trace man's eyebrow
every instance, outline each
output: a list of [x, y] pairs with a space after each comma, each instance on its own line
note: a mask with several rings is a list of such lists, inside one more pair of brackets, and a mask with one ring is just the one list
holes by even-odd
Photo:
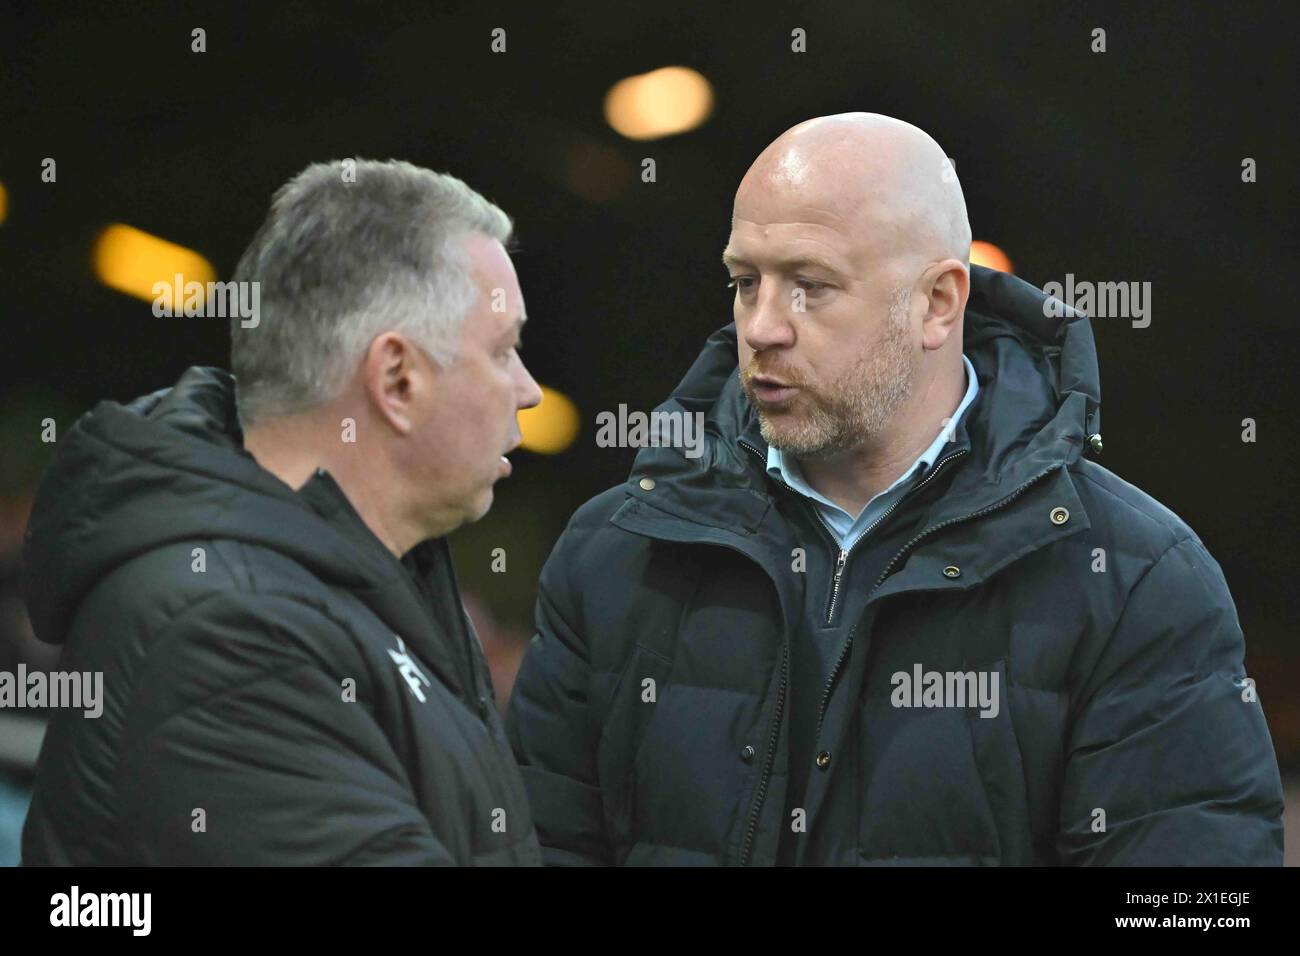
[[[775, 261], [774, 265], [786, 273], [795, 273], [807, 268], [817, 269], [838, 277], [846, 277], [846, 273], [827, 259], [814, 254], [800, 254], [787, 259]], [[728, 267], [753, 265], [748, 259], [727, 249], [723, 251], [722, 262]]]

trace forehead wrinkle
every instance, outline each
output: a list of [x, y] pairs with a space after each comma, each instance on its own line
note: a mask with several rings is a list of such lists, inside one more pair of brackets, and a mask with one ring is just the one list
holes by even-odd
[[723, 252], [723, 264], [729, 269], [736, 265], [749, 266], [762, 264], [789, 276], [806, 267], [820, 269], [841, 280], [851, 280], [860, 275], [863, 265], [859, 239], [850, 229], [814, 222], [776, 222], [764, 225], [749, 220], [737, 219], [750, 228], [737, 233], [735, 229]]
[[848, 271], [834, 263], [829, 257], [809, 252], [794, 252], [788, 255], [762, 256], [751, 257], [726, 250], [723, 256], [723, 261], [729, 268], [737, 266], [750, 266], [762, 264], [770, 265], [774, 270], [787, 274], [793, 274], [804, 268], [818, 269], [840, 278], [848, 278]]

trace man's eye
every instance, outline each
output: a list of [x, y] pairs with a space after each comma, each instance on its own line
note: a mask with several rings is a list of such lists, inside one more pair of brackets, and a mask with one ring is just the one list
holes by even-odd
[[733, 278], [727, 283], [727, 288], [734, 288], [745, 291], [752, 287], [747, 284], [753, 281], [752, 277], [744, 276], [738, 276]]

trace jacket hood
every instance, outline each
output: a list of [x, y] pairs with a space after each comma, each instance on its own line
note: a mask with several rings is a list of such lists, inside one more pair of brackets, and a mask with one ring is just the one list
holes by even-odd
[[[993, 498], [1057, 465], [1069, 465], [1079, 458], [1090, 436], [1100, 434], [1100, 394], [1096, 350], [1089, 318], [1058, 301], [1045, 308], [1050, 296], [1019, 278], [972, 264], [971, 289], [963, 323], [963, 349], [979, 376], [980, 395], [958, 427], [956, 441], [970, 446], [970, 453], [949, 493], [971, 507]], [[768, 449], [759, 432], [757, 417], [740, 387], [734, 322], [713, 333], [684, 379], [656, 412], [704, 413], [705, 445], [699, 457], [689, 459], [680, 447], [645, 447], [636, 455], [628, 492], [656, 508], [696, 522], [752, 532], [763, 519], [769, 503], [762, 463]], [[653, 495], [646, 494], [641, 482], [653, 478]]]
[[159, 546], [225, 538], [268, 547], [290, 556], [323, 580], [356, 590], [370, 588], [393, 576], [395, 564], [356, 546], [312, 508], [304, 497], [260, 467], [245, 450], [236, 411], [234, 377], [218, 368], [193, 367], [173, 386], [125, 404], [101, 402], [59, 439], [57, 453], [39, 488], [27, 529], [22, 571], [24, 591], [34, 630], [44, 642], [62, 643], [72, 616], [89, 590], [118, 566]]

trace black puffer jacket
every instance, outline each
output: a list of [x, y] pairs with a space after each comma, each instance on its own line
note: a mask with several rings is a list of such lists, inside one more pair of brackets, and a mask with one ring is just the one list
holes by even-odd
[[[1277, 763], [1261, 706], [1245, 676], [1243, 635], [1221, 570], [1192, 530], [1171, 511], [1082, 454], [1100, 427], [1097, 364], [1090, 322], [1077, 314], [1045, 318], [1042, 293], [1017, 278], [974, 267], [963, 341], [982, 390], [932, 473], [939, 477], [898, 511], [907, 530], [858, 592], [862, 609], [818, 702], [816, 739], [799, 742], [811, 758], [802, 805], [787, 806], [791, 750], [789, 700], [790, 660], [826, 601], [828, 580], [808, 581], [790, 557], [803, 544], [788, 495], [765, 474], [766, 447], [738, 383], [734, 326], [715, 334], [663, 410], [706, 413], [707, 450], [694, 460], [673, 448], [643, 448], [627, 482], [593, 499], [575, 515], [543, 570], [534, 639], [514, 689], [507, 725], [527, 786], [544, 853], [550, 863], [772, 864], [795, 831], [793, 861], [804, 864], [1281, 864], [1283, 803]], [[897, 674], [912, 675], [923, 672], [982, 674], [1001, 688], [996, 715], [974, 706], [899, 706]]]
[[176, 386], [126, 405], [103, 402], [58, 440], [58, 454], [38, 493], [24, 557], [28, 606], [38, 637], [65, 644], [60, 670], [103, 671], [103, 716], [88, 720], [79, 709], [58, 712], [46, 735], [22, 844], [25, 864], [504, 864], [541, 862], [525, 796], [494, 705], [485, 661], [459, 599], [445, 540], [427, 541], [399, 562], [366, 527], [333, 480], [321, 470], [296, 493], [264, 470], [243, 450], [229, 374], [195, 367]]

